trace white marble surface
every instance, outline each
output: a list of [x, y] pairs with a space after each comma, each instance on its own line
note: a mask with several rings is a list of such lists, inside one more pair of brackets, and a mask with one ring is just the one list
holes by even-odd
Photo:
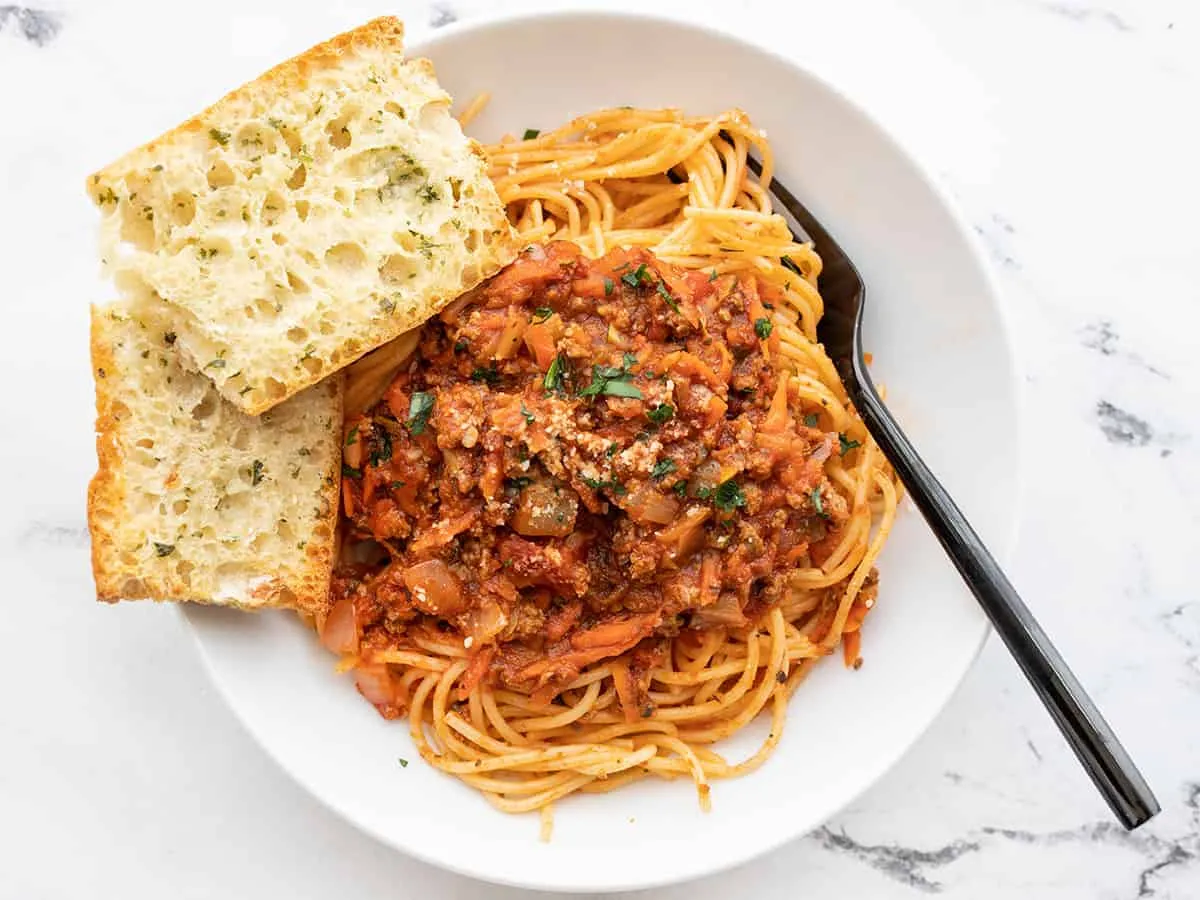
[[[784, 897], [1113, 898], [1200, 896], [1200, 603], [1189, 568], [1200, 545], [1200, 363], [1197, 354], [1200, 242], [1200, 7], [1190, 0], [858, 0], [844, 3], [741, 0], [730, 13], [738, 29], [795, 54], [874, 112], [952, 191], [988, 247], [1016, 322], [1028, 394], [1028, 477], [1013, 577], [1145, 770], [1165, 809], [1151, 825], [1128, 836], [1110, 818], [1002, 649], [994, 640], [935, 726], [885, 779], [825, 828], [743, 869], [657, 893], [664, 898]], [[279, 58], [381, 11], [397, 12], [417, 32], [505, 5], [474, 1], [309, 4], [290, 0], [211, 0], [203, 4], [86, 0], [33, 0], [39, 9], [0, 5], [0, 277], [4, 346], [0, 359], [0, 569], [6, 577], [0, 667], [0, 898], [173, 897], [518, 897], [522, 892], [489, 887], [431, 869], [379, 846], [325, 811], [280, 773], [240, 729], [210, 687], [179, 617], [164, 607], [101, 608], [92, 602], [82, 497], [93, 466], [84, 308], [98, 288], [83, 176]], [[715, 3], [640, 2], [711, 22], [722, 15]], [[40, 383], [71, 384], [70, 397], [45, 396]]]

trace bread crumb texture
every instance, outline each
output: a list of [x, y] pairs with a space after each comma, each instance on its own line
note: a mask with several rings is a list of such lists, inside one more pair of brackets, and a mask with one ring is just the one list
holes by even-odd
[[124, 295], [168, 301], [185, 365], [206, 375], [228, 402], [253, 414], [268, 409], [419, 323], [514, 258], [516, 242], [477, 145], [463, 135], [428, 60], [402, 57], [402, 24], [384, 17], [311, 49], [223, 98], [205, 112], [88, 178], [88, 193], [102, 212], [101, 245], [105, 265]]
[[97, 448], [100, 465], [89, 492], [89, 521], [98, 598], [107, 601], [130, 599], [184, 600], [244, 607], [279, 606], [317, 610], [327, 593], [334, 548], [340, 457], [341, 378], [327, 380], [256, 418], [223, 401], [207, 378], [185, 369], [178, 360], [177, 340], [161, 305], [124, 302], [92, 310], [92, 355], [97, 394]]

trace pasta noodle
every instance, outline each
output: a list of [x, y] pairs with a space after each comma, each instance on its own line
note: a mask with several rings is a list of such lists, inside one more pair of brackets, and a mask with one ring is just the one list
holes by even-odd
[[[892, 526], [899, 496], [896, 478], [854, 411], [832, 364], [815, 337], [824, 306], [817, 285], [822, 263], [810, 244], [796, 243], [784, 220], [773, 212], [768, 188], [774, 164], [770, 144], [739, 110], [695, 118], [673, 109], [612, 108], [577, 118], [561, 128], [486, 146], [491, 174], [515, 227], [527, 242], [571, 240], [594, 258], [615, 247], [644, 247], [669, 264], [715, 273], [752, 276], [773, 286], [783, 300], [770, 314], [781, 339], [773, 364], [790, 378], [803, 406], [828, 431], [840, 432], [841, 447], [825, 463], [825, 474], [849, 505], [850, 517], [820, 564], [797, 561], [789, 594], [752, 628], [683, 631], [649, 681], [653, 713], [631, 722], [623, 712], [631, 692], [629, 666], [620, 659], [602, 661], [586, 669], [550, 702], [482, 681], [463, 693], [458, 686], [470, 663], [461, 641], [424, 639], [419, 648], [377, 652], [351, 664], [388, 665], [407, 700], [411, 736], [423, 760], [480, 791], [496, 808], [511, 813], [539, 811], [548, 837], [552, 804], [570, 794], [605, 792], [647, 777], [692, 779], [707, 810], [710, 782], [749, 773], [765, 762], [782, 737], [788, 698], [819, 659], [841, 646], [847, 666], [859, 665], [859, 629], [873, 601], [874, 564]], [[380, 397], [390, 375], [416, 345], [415, 332], [365, 359], [351, 373], [346, 407], [360, 412]], [[770, 717], [769, 735], [758, 750], [742, 762], [728, 762], [709, 746], [736, 733], [762, 712]], [[755, 180], [746, 163], [752, 148], [762, 161], [762, 177]], [[487, 96], [472, 103], [462, 117], [467, 121], [481, 110]]]

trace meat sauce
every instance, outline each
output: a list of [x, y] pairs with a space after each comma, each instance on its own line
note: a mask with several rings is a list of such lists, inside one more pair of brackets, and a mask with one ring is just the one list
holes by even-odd
[[[641, 250], [618, 250], [590, 261], [570, 242], [530, 247], [514, 263], [426, 324], [418, 349], [373, 410], [348, 424], [342, 496], [350, 535], [381, 547], [374, 565], [343, 563], [335, 573], [331, 600], [352, 605], [362, 650], [412, 647], [421, 635], [461, 642], [471, 659], [466, 681], [489, 679], [549, 699], [588, 665], [623, 654], [644, 698], [645, 675], [680, 631], [750, 625], [784, 595], [788, 569], [820, 562], [831, 549], [849, 510], [824, 476], [824, 462], [837, 448], [837, 434], [821, 431], [776, 372], [781, 337], [771, 323], [776, 294], [756, 279], [680, 270]], [[402, 713], [404, 701], [372, 697], [385, 716]]]

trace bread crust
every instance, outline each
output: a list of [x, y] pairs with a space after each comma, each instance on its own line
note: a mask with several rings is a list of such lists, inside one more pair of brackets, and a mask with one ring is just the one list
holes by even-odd
[[[88, 525], [92, 543], [91, 557], [98, 601], [113, 603], [125, 599], [152, 599], [158, 601], [183, 601], [251, 609], [281, 606], [314, 615], [325, 608], [334, 559], [340, 480], [336, 467], [341, 460], [338, 446], [327, 447], [325, 454], [330, 461], [318, 499], [325, 516], [305, 542], [302, 561], [290, 579], [266, 570], [245, 594], [217, 597], [196, 590], [168, 568], [155, 571], [122, 561], [115, 531], [126, 511], [129, 488], [129, 449], [137, 437], [136, 419], [122, 399], [123, 375], [114, 351], [115, 340], [110, 308], [91, 306], [90, 348], [96, 388], [96, 441], [98, 468], [88, 489]], [[336, 423], [342, 420], [343, 381], [339, 375], [312, 389], [327, 393], [329, 415]], [[129, 597], [126, 587], [133, 582], [139, 585], [138, 597]], [[340, 429], [331, 431], [328, 442], [340, 444]], [[116, 411], [124, 406], [125, 419]], [[195, 447], [197, 453], [209, 448]]]
[[[316, 355], [303, 366], [299, 347], [289, 365], [270, 364], [255, 372], [247, 388], [240, 389], [206, 367], [207, 360], [184, 357], [185, 365], [210, 377], [227, 402], [252, 415], [260, 415], [427, 320], [461, 294], [512, 261], [518, 250], [518, 239], [508, 223], [503, 204], [496, 200], [495, 208], [480, 216], [477, 224], [484, 237], [476, 249], [463, 251], [464, 270], [457, 284], [444, 277], [427, 292], [413, 291], [388, 317], [361, 319], [353, 312], [346, 339], [337, 345], [334, 359]], [[278, 64], [259, 77], [229, 93], [187, 121], [116, 160], [88, 177], [87, 192], [100, 206], [103, 189], [141, 172], [147, 172], [184, 142], [206, 138], [213, 121], [232, 116], [254, 117], [282, 94], [307, 91], [317, 74], [337, 69], [346, 57], [366, 51], [402, 56], [404, 27], [397, 18], [385, 16], [317, 45], [295, 57]], [[193, 311], [175, 303], [165, 290], [164, 295], [181, 327], [181, 334], [191, 327], [211, 338], [211, 334], [200, 326]], [[477, 142], [468, 139], [467, 152], [480, 163], [480, 179], [491, 190], [484, 151]], [[424, 58], [404, 61], [416, 72], [435, 78], [434, 65]], [[246, 350], [247, 338], [233, 331], [228, 336], [229, 346]]]
[[402, 54], [403, 50], [404, 26], [399, 19], [388, 15], [371, 20], [358, 28], [338, 35], [276, 65], [257, 78], [231, 91], [196, 115], [170, 130], [126, 154], [89, 176], [87, 184], [89, 190], [95, 184], [116, 176], [141, 157], [152, 157], [180, 136], [205, 131], [210, 115], [226, 107], [245, 103], [253, 105], [256, 96], [266, 88], [271, 92], [283, 90], [304, 91], [313, 72], [336, 67], [341, 58], [357, 46]]

